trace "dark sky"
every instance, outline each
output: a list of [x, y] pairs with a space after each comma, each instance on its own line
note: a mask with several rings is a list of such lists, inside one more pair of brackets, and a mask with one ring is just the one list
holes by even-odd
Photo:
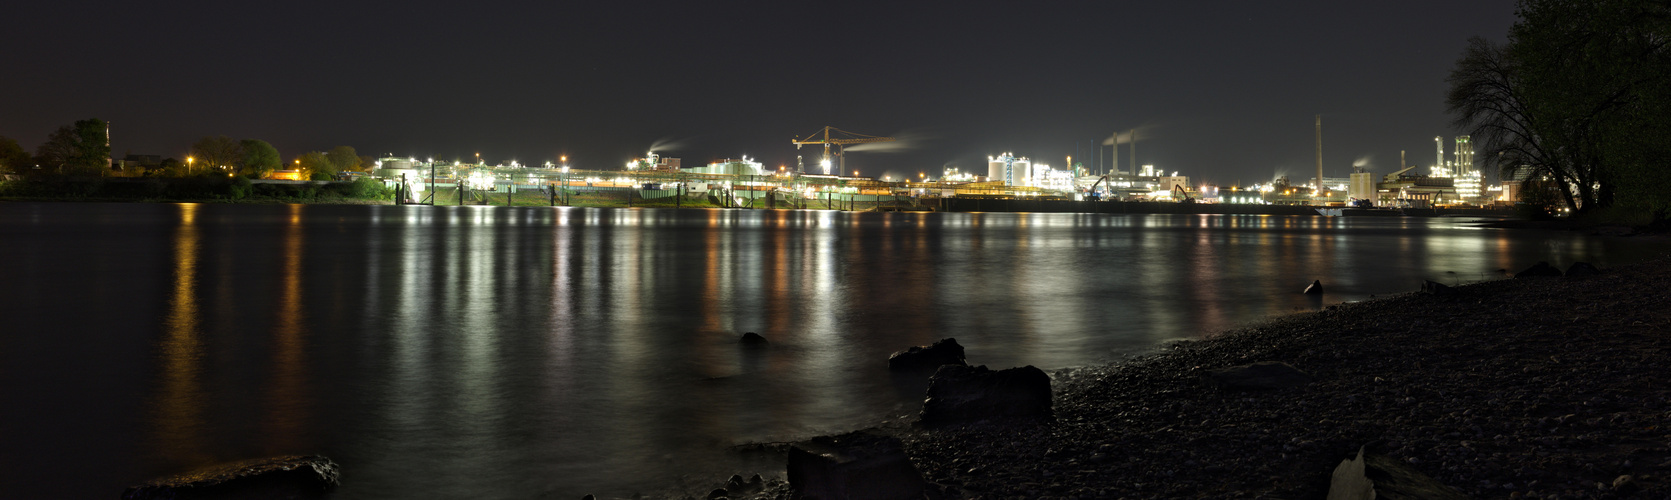
[[[1261, 182], [1284, 170], [1300, 183], [1315, 169], [1314, 115], [1322, 114], [1326, 174], [1341, 177], [1363, 156], [1378, 173], [1395, 169], [1402, 148], [1416, 165], [1432, 163], [1434, 135], [1455, 136], [1443, 106], [1445, 78], [1470, 35], [1502, 40], [1513, 21], [1514, 0], [1365, 2], [1332, 0], [1267, 2], [535, 2], [406, 2], [366, 5], [331, 2], [30, 2], [9, 6], [0, 39], [6, 76], [0, 78], [0, 132], [32, 151], [54, 128], [92, 116], [113, 122], [113, 152], [183, 156], [191, 143], [207, 134], [268, 140], [286, 157], [348, 144], [366, 155], [469, 157], [538, 164], [566, 153], [578, 168], [615, 168], [661, 141], [657, 153], [682, 158], [687, 166], [744, 155], [793, 168], [797, 151], [789, 141], [829, 125], [864, 134], [900, 136], [897, 151], [851, 152], [848, 164], [866, 175], [936, 173], [946, 164], [984, 172], [986, 155], [1010, 151], [1060, 168], [1068, 154], [1092, 166], [1093, 144], [1115, 131], [1142, 127], [1138, 161], [1218, 184]], [[1122, 147], [1121, 167], [1129, 169], [1129, 151]], [[803, 150], [810, 168], [819, 152]]]

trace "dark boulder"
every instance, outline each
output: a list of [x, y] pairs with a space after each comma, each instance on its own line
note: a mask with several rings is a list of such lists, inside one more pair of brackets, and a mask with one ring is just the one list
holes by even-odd
[[788, 480], [797, 498], [836, 499], [922, 499], [927, 485], [904, 451], [903, 445], [897, 438], [863, 431], [835, 436], [823, 436], [793, 445], [788, 453], [787, 472]]
[[1051, 380], [1041, 369], [1031, 366], [994, 371], [984, 366], [948, 365], [940, 368], [930, 380], [920, 420], [928, 425], [997, 417], [1049, 417], [1052, 412]]
[[727, 482], [724, 488], [730, 494], [748, 494], [762, 489], [764, 485], [764, 480], [759, 474], [755, 474], [746, 480], [739, 475], [733, 475]]
[[931, 375], [942, 365], [966, 365], [964, 349], [954, 338], [946, 338], [928, 346], [913, 346], [906, 350], [893, 353], [888, 360], [889, 370], [915, 372]]
[[1585, 262], [1574, 262], [1565, 273], [1566, 277], [1585, 276], [1594, 276], [1602, 274], [1601, 270], [1590, 264]]
[[1237, 390], [1272, 390], [1300, 386], [1310, 383], [1314, 378], [1287, 363], [1267, 361], [1251, 364], [1208, 370], [1206, 377], [1207, 381], [1219, 387]]
[[247, 460], [214, 466], [183, 474], [158, 479], [126, 489], [122, 498], [128, 500], [169, 499], [173, 500], [196, 499], [296, 499], [319, 498], [339, 484], [340, 472], [337, 464], [322, 456], [280, 456], [269, 458]]
[[754, 346], [764, 346], [770, 343], [762, 336], [754, 332], [746, 332], [739, 340], [739, 344]]
[[1421, 290], [1424, 293], [1434, 295], [1450, 295], [1455, 293], [1456, 289], [1442, 283], [1424, 280]]
[[1544, 277], [1558, 277], [1562, 276], [1562, 272], [1545, 261], [1541, 261], [1532, 266], [1515, 274], [1513, 278]]
[[1392, 499], [1433, 499], [1437, 500], [1464, 499], [1469, 497], [1455, 489], [1445, 485], [1396, 459], [1377, 454], [1367, 454], [1360, 448], [1356, 458], [1344, 459], [1332, 474], [1327, 500], [1367, 500], [1379, 498]]
[[1323, 287], [1320, 282], [1320, 280], [1313, 280], [1315, 281], [1302, 292], [1307, 295], [1319, 295], [1323, 293]]

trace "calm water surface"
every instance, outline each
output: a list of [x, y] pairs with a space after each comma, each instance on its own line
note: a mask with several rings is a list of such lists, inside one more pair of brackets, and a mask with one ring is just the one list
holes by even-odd
[[[749, 463], [723, 449], [736, 443], [783, 440], [854, 428], [916, 411], [921, 390], [894, 382], [884, 368], [887, 354], [904, 347], [956, 336], [974, 364], [1060, 368], [1116, 359], [1172, 339], [1197, 337], [1270, 316], [1416, 289], [1423, 278], [1450, 283], [1486, 280], [1544, 259], [1563, 268], [1577, 259], [1607, 266], [1646, 258], [1654, 247], [1575, 234], [1480, 229], [1458, 219], [1079, 214], [863, 214], [777, 211], [455, 207], [0, 203], [0, 496], [22, 498], [115, 498], [129, 483], [213, 462], [288, 453], [327, 454], [345, 467], [339, 498], [537, 497], [626, 496], [691, 476], [717, 481], [734, 472], [782, 470], [780, 462]], [[740, 349], [734, 339], [751, 330], [773, 342], [764, 350]], [[1297, 293], [1316, 278], [1329, 290], [1320, 302]]]

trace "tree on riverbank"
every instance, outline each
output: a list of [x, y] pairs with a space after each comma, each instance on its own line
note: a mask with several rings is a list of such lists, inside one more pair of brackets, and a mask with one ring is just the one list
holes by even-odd
[[33, 166], [33, 158], [13, 139], [5, 137], [0, 137], [0, 173], [23, 174]]
[[1617, 207], [1625, 211], [1649, 213], [1655, 221], [1671, 218], [1671, 192], [1663, 189], [1671, 179], [1671, 125], [1666, 118], [1671, 109], [1671, 54], [1665, 43], [1671, 32], [1671, 6], [1652, 0], [1606, 0], [1587, 2], [1564, 0], [1523, 0], [1517, 13], [1520, 19], [1511, 29], [1509, 43], [1501, 46], [1474, 38], [1449, 77], [1448, 109], [1482, 147], [1478, 156], [1486, 166], [1496, 165], [1504, 178], [1539, 180], [1553, 184], [1562, 203], [1576, 214], [1588, 214]]
[[335, 172], [340, 172], [357, 171], [361, 169], [360, 160], [355, 149], [349, 146], [338, 146], [325, 153], [332, 165]]
[[226, 136], [207, 136], [194, 143], [191, 148], [192, 162], [191, 168], [236, 170], [243, 156], [239, 142]]
[[85, 176], [100, 176], [110, 167], [110, 149], [108, 139], [108, 124], [102, 120], [93, 118], [78, 121], [71, 125], [63, 126], [51, 134], [48, 139], [37, 148], [37, 159], [42, 168], [51, 172], [64, 175]]
[[315, 151], [301, 155], [294, 160], [295, 167], [302, 172], [305, 178], [312, 180], [330, 180], [337, 172], [334, 164], [325, 153]]
[[246, 139], [240, 142], [240, 147], [242, 158], [240, 165], [240, 172], [251, 177], [260, 178], [280, 168], [282, 164], [282, 160], [277, 150], [270, 144], [265, 141], [254, 139]]

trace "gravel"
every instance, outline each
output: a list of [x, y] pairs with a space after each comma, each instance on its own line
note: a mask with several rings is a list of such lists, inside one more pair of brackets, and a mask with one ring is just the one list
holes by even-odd
[[[1462, 286], [1445, 295], [1411, 293], [1290, 316], [1203, 339], [1167, 345], [1157, 354], [1108, 365], [1053, 372], [1054, 421], [994, 421], [931, 429], [897, 424], [883, 428], [905, 440], [906, 449], [939, 498], [1324, 498], [1334, 466], [1363, 448], [1396, 458], [1473, 498], [1671, 498], [1671, 350], [1671, 260], [1665, 258], [1586, 277], [1511, 279]], [[1202, 381], [1207, 370], [1262, 361], [1286, 362], [1316, 378], [1313, 383], [1295, 388], [1255, 392], [1220, 389]], [[770, 486], [747, 497], [787, 498], [787, 485], [773, 480]]]

